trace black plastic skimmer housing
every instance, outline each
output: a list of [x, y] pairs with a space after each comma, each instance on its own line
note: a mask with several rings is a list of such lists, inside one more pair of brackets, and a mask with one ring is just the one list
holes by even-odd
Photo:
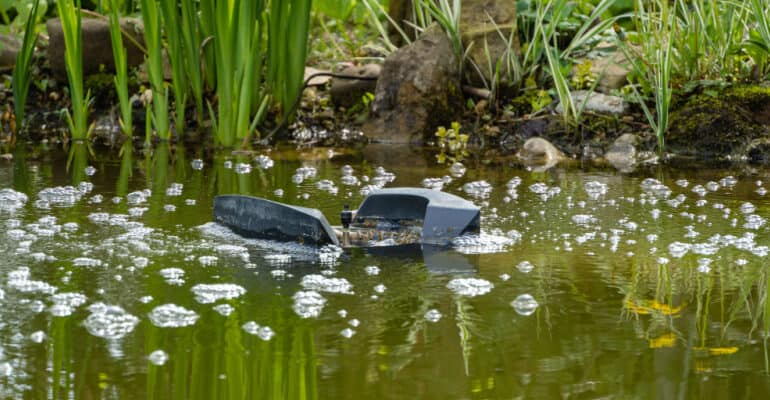
[[[352, 226], [360, 226], [372, 221], [390, 226], [397, 226], [407, 223], [422, 222], [421, 243], [446, 246], [453, 238], [468, 233], [478, 233], [480, 226], [480, 209], [469, 201], [448, 193], [422, 188], [388, 188], [375, 191], [369, 194], [360, 205], [352, 222]], [[335, 232], [320, 210], [289, 205], [255, 197], [236, 195], [221, 195], [214, 199], [214, 220], [229, 227], [243, 236], [270, 240], [299, 242], [313, 245], [340, 244]]]

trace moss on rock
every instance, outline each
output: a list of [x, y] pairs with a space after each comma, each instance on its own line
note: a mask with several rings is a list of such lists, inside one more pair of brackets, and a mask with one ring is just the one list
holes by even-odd
[[715, 96], [704, 94], [696, 95], [689, 99], [678, 109], [672, 113], [667, 138], [667, 149], [678, 154], [693, 155], [699, 158], [747, 157], [750, 145], [757, 140], [770, 137], [770, 88], [758, 86], [736, 86], [727, 89]]

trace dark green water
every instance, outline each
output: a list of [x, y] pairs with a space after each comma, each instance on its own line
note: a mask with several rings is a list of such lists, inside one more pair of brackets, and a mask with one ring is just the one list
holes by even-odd
[[[683, 398], [750, 399], [770, 397], [767, 333], [770, 328], [768, 255], [770, 196], [761, 194], [770, 174], [761, 170], [644, 170], [631, 175], [557, 168], [545, 173], [465, 162], [469, 170], [443, 187], [482, 206], [482, 236], [468, 239], [441, 254], [396, 254], [314, 249], [241, 239], [210, 223], [213, 195], [239, 192], [321, 209], [334, 224], [343, 203], [359, 204], [365, 185], [421, 186], [424, 178], [450, 175], [449, 169], [421, 150], [369, 148], [361, 152], [317, 150], [264, 152], [275, 164], [262, 170], [252, 155], [224, 157], [159, 148], [150, 156], [124, 151], [120, 157], [91, 156], [85, 148], [76, 149], [69, 161], [52, 150], [34, 158], [18, 151], [13, 161], [0, 163], [0, 187], [27, 194], [27, 202], [0, 201], [0, 398], [243, 399], [342, 399]], [[489, 292], [475, 296], [449, 288], [460, 282], [476, 282]], [[350, 164], [361, 185], [346, 185], [341, 168]], [[516, 176], [522, 182], [510, 192], [507, 183]], [[52, 193], [49, 188], [69, 185], [75, 188]], [[193, 160], [201, 158], [205, 168], [193, 169]], [[304, 171], [305, 177], [298, 185], [292, 178]], [[314, 309], [308, 300], [326, 301]], [[702, 184], [703, 196], [692, 190]]]

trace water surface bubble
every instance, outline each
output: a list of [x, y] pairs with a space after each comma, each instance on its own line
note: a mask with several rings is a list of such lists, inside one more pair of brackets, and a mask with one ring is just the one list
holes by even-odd
[[449, 170], [452, 177], [459, 178], [463, 176], [466, 172], [467, 168], [461, 163], [459, 162], [455, 162], [450, 166]]
[[447, 284], [447, 288], [458, 295], [472, 297], [483, 295], [490, 292], [495, 287], [492, 283], [486, 280], [477, 278], [454, 278]]
[[280, 197], [279, 198], [284, 196], [284, 190], [280, 189], [277, 189], [273, 192], [276, 197]]
[[320, 294], [314, 291], [297, 291], [293, 297], [293, 307], [292, 307], [296, 314], [302, 318], [317, 318], [323, 310], [327, 300]]
[[202, 170], [204, 166], [204, 164], [203, 160], [199, 159], [195, 159], [191, 161], [191, 168], [194, 170]]
[[381, 294], [385, 292], [387, 288], [386, 287], [384, 284], [378, 284], [372, 289], [376, 292]]
[[260, 327], [256, 322], [252, 321], [248, 321], [242, 325], [242, 329], [247, 333], [253, 335], [257, 335], [258, 331]]
[[600, 197], [605, 195], [608, 190], [608, 186], [602, 182], [596, 181], [589, 181], [584, 184], [584, 189], [585, 191], [591, 199], [596, 200]]
[[349, 339], [350, 338], [356, 333], [355, 330], [354, 330], [350, 328], [344, 328], [340, 333], [340, 335], [344, 337]]
[[139, 321], [138, 318], [126, 312], [122, 307], [114, 305], [106, 305], [101, 303], [97, 303], [88, 308], [93, 312], [84, 320], [84, 325], [91, 335], [107, 339], [119, 339], [131, 332]]
[[442, 314], [436, 309], [432, 309], [428, 311], [424, 314], [425, 321], [426, 320], [434, 323], [439, 321], [442, 317]]
[[199, 317], [197, 313], [175, 304], [164, 304], [154, 308], [149, 314], [149, 318], [154, 326], [162, 328], [174, 328], [190, 326], [196, 323]]
[[246, 293], [245, 289], [239, 285], [227, 283], [223, 283], [221, 284], [198, 284], [192, 287], [191, 289], [195, 296], [196, 301], [203, 304], [209, 304], [221, 300], [227, 300], [237, 298]]
[[380, 269], [378, 266], [370, 265], [371, 266], [366, 266], [365, 269], [366, 274], [370, 276], [375, 276], [379, 274], [380, 273]]
[[516, 267], [520, 272], [525, 273], [525, 274], [530, 272], [534, 269], [534, 265], [528, 261], [521, 261]]
[[257, 165], [259, 168], [264, 170], [272, 168], [274, 165], [274, 161], [269, 157], [265, 155], [258, 155], [254, 160]]
[[679, 258], [683, 257], [686, 253], [690, 251], [692, 245], [686, 243], [678, 242], [674, 242], [668, 245], [668, 249], [671, 256], [675, 258]]
[[423, 187], [435, 190], [442, 190], [445, 184], [442, 178], [424, 178], [421, 183]]
[[221, 315], [226, 317], [230, 315], [231, 315], [234, 310], [234, 309], [231, 305], [224, 303], [226, 304], [219, 304], [213, 307], [214, 310]]
[[41, 331], [37, 331], [30, 334], [30, 340], [35, 343], [41, 343], [45, 340], [46, 336], [45, 332]]
[[262, 326], [257, 329], [256, 334], [257, 337], [264, 341], [268, 341], [272, 339], [275, 335], [275, 332], [268, 326]]
[[526, 316], [532, 315], [536, 310], [539, 305], [537, 301], [534, 298], [534, 297], [528, 294], [522, 294], [515, 299], [511, 304], [514, 309], [519, 315]]
[[161, 350], [155, 350], [148, 356], [148, 360], [153, 364], [157, 366], [161, 366], [165, 364], [168, 360], [169, 356], [168, 355], [165, 351]]

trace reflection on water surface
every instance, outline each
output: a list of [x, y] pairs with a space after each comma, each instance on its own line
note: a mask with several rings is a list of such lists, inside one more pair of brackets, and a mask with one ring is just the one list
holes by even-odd
[[[315, 149], [301, 155], [289, 150], [214, 158], [161, 146], [152, 155], [136, 154], [127, 147], [116, 160], [96, 158], [76, 145], [69, 160], [49, 155], [34, 161], [18, 151], [14, 161], [0, 166], [0, 274], [0, 398], [238, 398], [423, 398], [764, 398], [770, 396], [766, 334], [770, 329], [768, 254], [768, 171], [649, 170], [626, 176], [606, 171], [554, 170], [540, 174], [503, 166], [441, 166], [421, 150], [369, 148], [360, 153]], [[393, 186], [426, 186], [458, 194], [482, 206], [482, 235], [459, 238], [451, 248], [361, 249], [318, 248], [245, 239], [210, 221], [213, 195], [228, 193], [252, 194], [296, 205], [320, 208], [335, 225], [344, 203], [358, 204], [369, 191]]]

